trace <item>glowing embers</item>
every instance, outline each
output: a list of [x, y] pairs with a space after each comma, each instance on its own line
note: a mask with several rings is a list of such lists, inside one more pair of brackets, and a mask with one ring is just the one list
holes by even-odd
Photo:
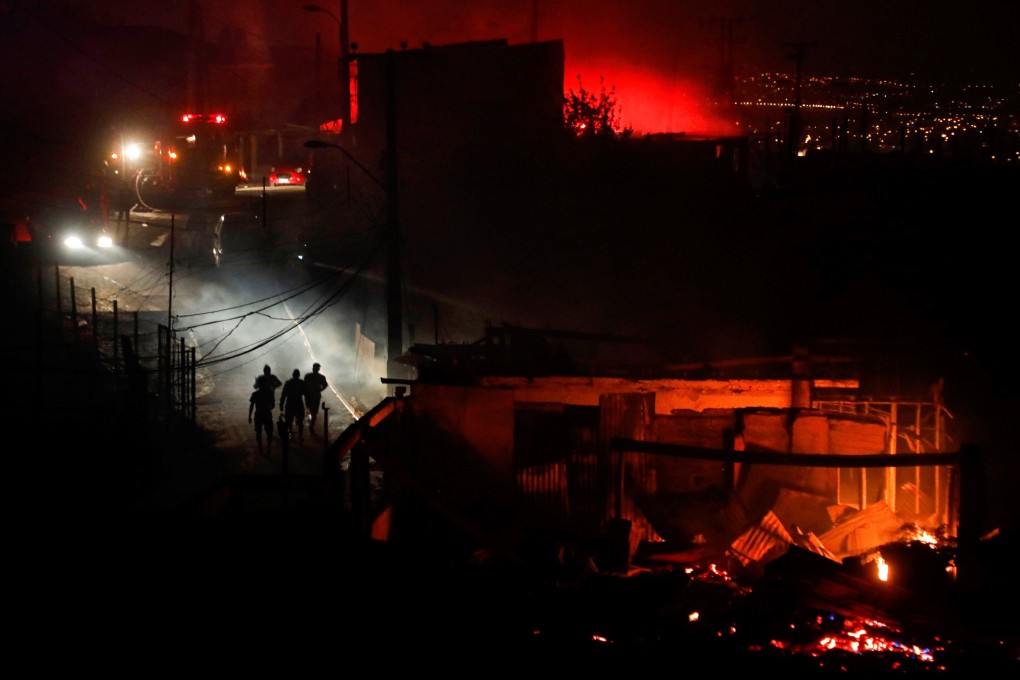
[[842, 618], [832, 614], [818, 616], [803, 625], [790, 625], [791, 634], [797, 634], [798, 641], [774, 639], [769, 642], [773, 648], [782, 650], [787, 654], [803, 654], [816, 657], [842, 652], [854, 655], [874, 654], [887, 660], [892, 668], [900, 667], [902, 660], [909, 660], [913, 663], [935, 664], [935, 654], [945, 648], [934, 646], [937, 642], [922, 642], [910, 639], [900, 630], [878, 620], [858, 617]]

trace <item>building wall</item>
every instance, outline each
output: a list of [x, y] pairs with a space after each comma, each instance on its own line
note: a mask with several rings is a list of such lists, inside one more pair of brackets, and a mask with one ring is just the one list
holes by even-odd
[[789, 408], [791, 403], [791, 382], [787, 380], [685, 380], [673, 379], [651, 380], [634, 380], [621, 378], [555, 377], [529, 380], [523, 377], [482, 377], [481, 383], [485, 388], [512, 389], [517, 402], [555, 402], [579, 405], [598, 405], [601, 395], [631, 392], [655, 394], [654, 407], [657, 415], [691, 411], [697, 413], [706, 412], [714, 409], [759, 408]]
[[[357, 56], [357, 122], [336, 139], [362, 169], [333, 149], [315, 152], [313, 177], [342, 177], [343, 190], [383, 201], [374, 179], [397, 186], [400, 228], [405, 252], [439, 252], [478, 243], [483, 252], [490, 243], [495, 219], [512, 214], [505, 222], [515, 226], [525, 220], [520, 213], [531, 204], [520, 198], [534, 195], [543, 182], [536, 169], [550, 166], [549, 160], [563, 134], [562, 119], [563, 45], [558, 41], [513, 45], [497, 40]], [[404, 276], [427, 288], [428, 262], [409, 258]], [[394, 169], [387, 168], [389, 85], [392, 89]], [[352, 208], [343, 217], [352, 226], [375, 227], [373, 214], [361, 214]], [[319, 190], [319, 185], [332, 186], [329, 180], [317, 179], [307, 187], [315, 201], [324, 203], [337, 198]], [[387, 59], [392, 59], [392, 79], [387, 72]]]
[[[540, 145], [562, 130], [564, 45], [558, 41], [509, 46], [504, 39], [424, 48], [392, 52], [392, 85], [398, 144], [402, 161], [413, 162], [420, 156], [435, 164], [473, 147]], [[358, 122], [352, 126], [351, 148], [371, 162], [385, 151], [388, 92], [387, 54], [358, 54]]]
[[[614, 437], [719, 451], [738, 450], [753, 462], [754, 452], [820, 454], [889, 454], [890, 420], [882, 415], [833, 413], [813, 408], [773, 407], [779, 395], [790, 395], [790, 380], [698, 381], [670, 380], [648, 381], [591, 378], [487, 378], [473, 387], [416, 384], [408, 401], [414, 413], [415, 458], [432, 459], [460, 479], [441, 493], [447, 499], [455, 499], [469, 516], [477, 515], [481, 505], [512, 497], [532, 525], [554, 532], [568, 531], [591, 537], [625, 526], [632, 556], [640, 542], [728, 542], [768, 513], [777, 517], [791, 535], [824, 534], [846, 510], [887, 506], [900, 522], [915, 521], [930, 527], [947, 523], [950, 487], [906, 469], [898, 482], [894, 468], [844, 468], [734, 463], [698, 458], [695, 452], [659, 453], [611, 450], [607, 444]], [[663, 408], [662, 404], [699, 404], [707, 393], [711, 402], [731, 405], [696, 409]], [[900, 486], [909, 486], [913, 496], [905, 500]]]
[[418, 447], [438, 446], [442, 448], [455, 444], [463, 447], [500, 474], [509, 476], [512, 472], [514, 423], [514, 404], [512, 392], [455, 386], [435, 385], [421, 385], [414, 388], [413, 407], [418, 433], [421, 437]]

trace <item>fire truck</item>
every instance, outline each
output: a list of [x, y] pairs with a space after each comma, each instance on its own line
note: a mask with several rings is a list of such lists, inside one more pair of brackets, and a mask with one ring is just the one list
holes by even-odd
[[233, 197], [237, 185], [242, 178], [238, 165], [237, 141], [225, 115], [184, 113], [175, 120], [159, 129], [133, 133], [134, 137], [120, 134], [106, 160], [106, 175], [111, 181], [112, 193], [129, 196], [131, 201], [153, 211], [185, 212], [205, 208]]

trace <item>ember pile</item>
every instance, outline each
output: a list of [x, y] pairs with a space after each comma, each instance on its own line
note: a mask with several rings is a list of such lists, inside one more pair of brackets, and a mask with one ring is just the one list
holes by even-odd
[[[664, 559], [662, 554], [638, 555], [627, 575], [594, 575], [560, 591], [558, 605], [547, 607], [532, 631], [537, 644], [561, 651], [566, 644], [578, 649], [600, 648], [602, 658], [619, 658], [618, 653], [707, 660], [724, 659], [729, 668], [849, 672], [945, 672], [972, 671], [1014, 673], [1020, 670], [1020, 641], [1016, 627], [998, 607], [1009, 593], [991, 579], [978, 593], [962, 592], [956, 581], [956, 547], [952, 540], [915, 527], [904, 527], [901, 539], [838, 562], [820, 551], [792, 546], [770, 560], [758, 573], [739, 568], [733, 574], [711, 561], [712, 551], [690, 551]], [[995, 559], [997, 537], [992, 537], [985, 546], [986, 558]]]

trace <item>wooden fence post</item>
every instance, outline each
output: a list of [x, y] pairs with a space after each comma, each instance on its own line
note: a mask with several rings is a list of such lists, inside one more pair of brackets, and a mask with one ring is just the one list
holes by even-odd
[[75, 346], [77, 347], [79, 343], [79, 335], [75, 286], [74, 279], [72, 276], [69, 280], [71, 299], [71, 317], [73, 328], [73, 334]]
[[58, 316], [62, 318], [62, 300], [60, 282], [60, 270], [59, 265], [55, 265], [54, 269], [55, 271], [55, 303]]
[[91, 301], [92, 323], [92, 333], [93, 345], [96, 359], [99, 360], [99, 338], [98, 319], [96, 293], [95, 287], [91, 287]]
[[119, 335], [118, 310], [118, 302], [115, 298], [113, 301], [113, 336], [114, 340], [113, 345], [113, 369], [115, 373], [119, 373], [119, 341], [118, 343]]

